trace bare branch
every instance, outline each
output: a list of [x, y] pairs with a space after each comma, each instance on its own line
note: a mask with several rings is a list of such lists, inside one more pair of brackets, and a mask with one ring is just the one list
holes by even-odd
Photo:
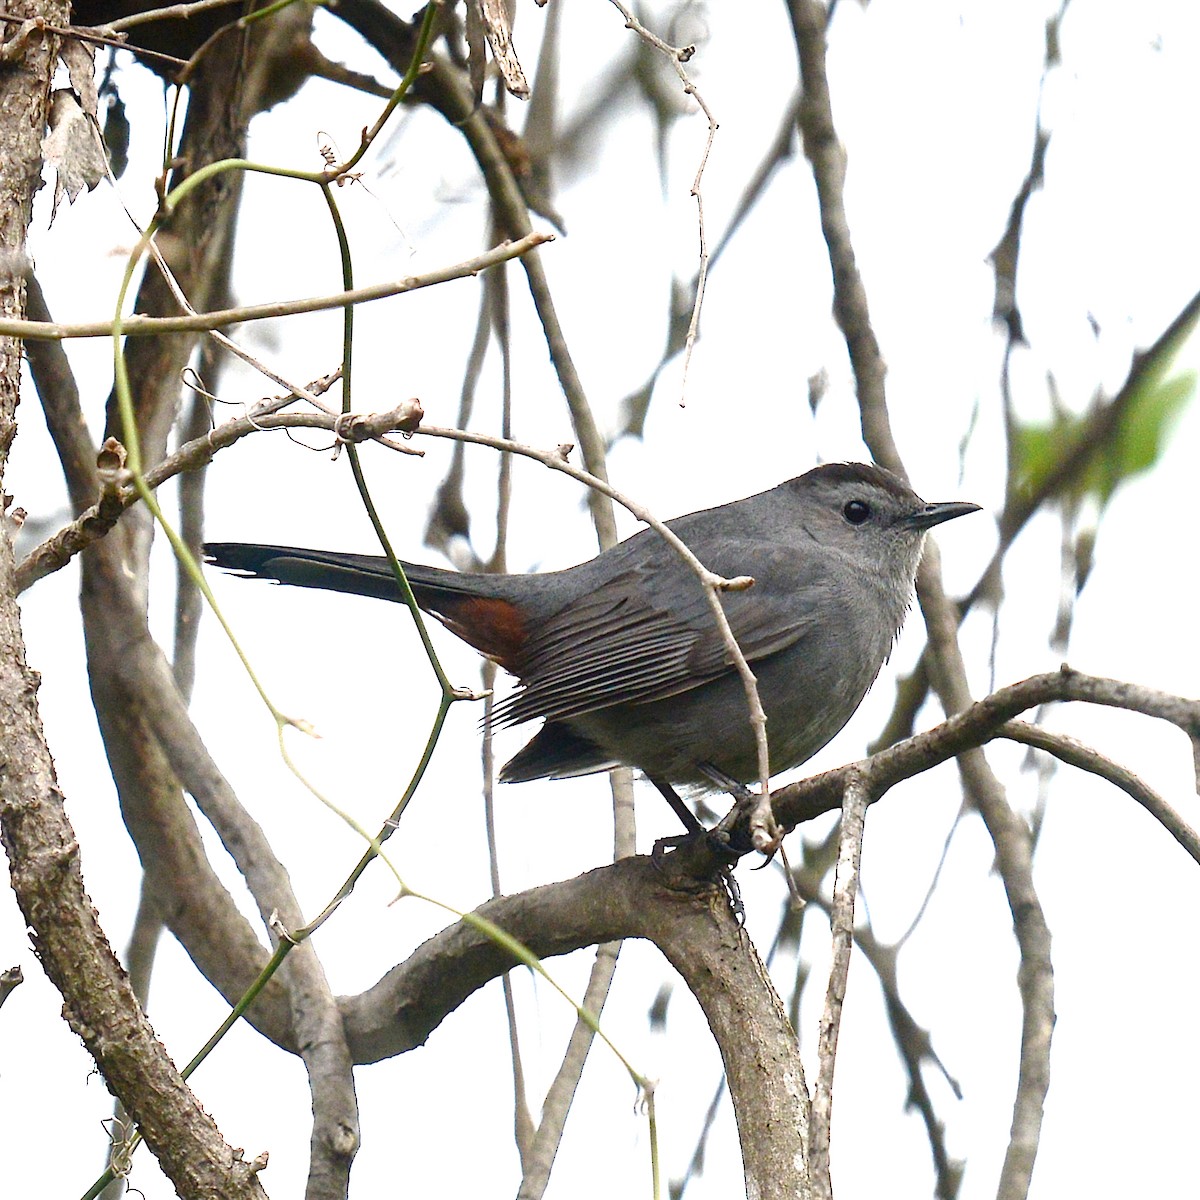
[[854, 255], [844, 200], [846, 154], [835, 129], [825, 58], [827, 12], [819, 0], [789, 0], [788, 9], [798, 53], [803, 90], [799, 113], [804, 150], [811, 164], [819, 200], [822, 231], [826, 240], [833, 277], [833, 313], [845, 339], [856, 384], [864, 440], [878, 462], [907, 478], [892, 434], [884, 391], [885, 363], [871, 323], [866, 291]]
[[[719, 1046], [731, 1083], [749, 1193], [772, 1200], [808, 1195], [806, 1180], [808, 1100], [796, 1039], [781, 1003], [748, 938], [734, 918], [722, 887], [694, 879], [695, 862], [678, 850], [667, 856], [661, 870], [646, 856], [631, 857], [568, 880], [488, 902], [476, 910], [544, 958], [624, 937], [644, 937], [654, 942], [683, 977], [699, 1001]], [[377, 1061], [421, 1044], [441, 1020], [477, 989], [515, 964], [512, 956], [462, 921], [432, 937], [370, 990], [342, 1001], [347, 1031], [358, 1061]]]
[[[562, 1061], [546, 1096], [540, 1121], [527, 1153], [522, 1156], [522, 1178], [517, 1200], [538, 1200], [544, 1194], [577, 1086], [595, 1035], [590, 1025], [581, 1019], [577, 1019]], [[581, 1006], [596, 1018], [600, 1016], [612, 982], [621, 942], [615, 941], [599, 945]]]
[[[641, 436], [655, 386], [666, 365], [685, 347], [689, 335], [694, 334], [694, 324], [700, 279], [696, 276], [686, 284], [676, 280], [671, 288], [665, 341], [660, 355], [646, 380], [622, 400], [620, 424], [613, 436], [613, 440], [625, 435]], [[736, 205], [708, 260], [708, 269], [715, 268], [722, 254], [767, 190], [767, 184], [782, 164], [793, 156], [795, 149], [797, 120], [802, 94], [797, 90], [780, 119], [776, 135], [745, 185]]]
[[[191, 0], [191, 2], [168, 5], [160, 8], [154, 7], [142, 12], [133, 13], [107, 23], [103, 28], [116, 32], [120, 32], [144, 24], [162, 20], [186, 19], [205, 11], [221, 7], [229, 7], [236, 4], [239, 0]], [[235, 21], [238, 15], [234, 14], [230, 19]]]
[[[684, 359], [682, 373], [680, 404], [685, 403], [688, 374], [702, 310], [709, 263], [703, 199], [701, 184], [719, 126], [712, 111], [685, 69], [685, 65], [695, 54], [696, 46], [674, 47], [649, 30], [621, 0], [610, 0], [625, 18], [626, 26], [666, 59], [675, 71], [686, 94], [694, 99], [706, 117], [708, 124], [705, 146], [692, 183], [691, 194], [696, 200], [699, 243], [699, 259], [691, 316], [684, 341]], [[763, 795], [768, 791], [766, 766], [761, 769]]]
[[833, 1192], [830, 1174], [830, 1142], [834, 1071], [841, 1018], [854, 939], [854, 910], [858, 887], [865, 814], [871, 799], [863, 773], [852, 768], [847, 774], [838, 847], [838, 856], [830, 921], [833, 942], [832, 959], [824, 1008], [820, 1021], [818, 1047], [819, 1065], [812, 1098], [812, 1119], [809, 1134], [809, 1157], [814, 1195], [832, 1200]]
[[[105, 30], [78, 25], [58, 25], [39, 20], [37, 28], [40, 32], [53, 34], [61, 38], [67, 38], [90, 44], [128, 50], [137, 55], [149, 58], [175, 68], [182, 68], [187, 65], [185, 60], [166, 54], [131, 46], [120, 36], [110, 36]], [[0, 23], [20, 25], [24, 18], [5, 12], [0, 12]], [[232, 3], [236, 0], [222, 0]]]
[[[490, 251], [458, 264], [420, 275], [318, 297], [245, 306], [192, 315], [154, 317], [132, 314], [121, 321], [121, 334], [133, 337], [185, 332], [205, 332], [249, 321], [277, 318], [329, 310], [391, 297], [453, 280], [472, 277], [482, 271], [526, 253], [534, 247], [554, 240], [554, 234], [530, 232], [516, 241], [502, 243]], [[60, 340], [72, 338], [113, 337], [112, 321], [69, 324], [23, 320], [3, 319], [0, 323], [0, 335], [33, 340]]]
[[1200, 865], [1200, 835], [1166, 800], [1134, 773], [1078, 740], [1025, 722], [1009, 721], [996, 730], [998, 735], [1045, 751], [1064, 762], [1104, 778], [1123, 790], [1146, 809], [1175, 839], [1196, 862]]
[[[1049, 1080], [1049, 1049], [1054, 1017], [1050, 937], [1033, 882], [1031, 837], [1026, 823], [1014, 813], [979, 749], [962, 755], [958, 765], [965, 790], [981, 814], [996, 849], [996, 866], [1004, 882], [1022, 960], [1018, 981], [1023, 1005], [1021, 1063], [1010, 1143], [998, 1193], [1004, 1200], [1019, 1200], [1027, 1194], [1040, 1132], [1043, 1104]], [[884, 388], [885, 364], [871, 324], [865, 289], [855, 261], [844, 203], [845, 155], [834, 125], [825, 58], [826, 9], [816, 0], [790, 0], [789, 9], [799, 56], [804, 93], [799, 116], [806, 153], [812, 164], [834, 283], [834, 314], [845, 339], [856, 381], [863, 438], [877, 461], [905, 476], [891, 429]], [[942, 587], [937, 549], [931, 542], [917, 579], [918, 594], [930, 640], [927, 668], [945, 712], [952, 714], [967, 709], [971, 699], [956, 633], [958, 621]]]
[[[292, 400], [291, 396], [269, 400], [241, 418], [235, 418], [190, 441], [145, 473], [146, 482], [154, 489], [175, 476], [206, 464], [216, 452], [251, 434], [280, 428], [312, 428], [330, 431], [345, 440], [381, 439], [386, 430], [411, 430], [421, 414], [419, 402], [408, 400], [386, 414], [278, 413], [270, 410]], [[65, 565], [77, 554], [107, 534], [125, 510], [135, 504], [139, 496], [131, 484], [114, 482], [97, 503], [30, 552], [15, 570], [19, 592]]]
[[[875, 937], [867, 913], [866, 920], [857, 921], [854, 930], [854, 944], [876, 974], [896, 1048], [904, 1064], [908, 1080], [908, 1104], [919, 1112], [924, 1123], [937, 1178], [935, 1193], [937, 1200], [954, 1200], [958, 1196], [963, 1172], [963, 1162], [952, 1159], [947, 1150], [944, 1125], [937, 1115], [932, 1097], [924, 1082], [922, 1067], [928, 1062], [941, 1074], [956, 1097], [962, 1098], [961, 1089], [933, 1048], [930, 1032], [918, 1023], [901, 996], [897, 966], [904, 938], [893, 944], [882, 943]], [[804, 866], [791, 872], [805, 905], [829, 914], [832, 904], [820, 891], [820, 882], [825, 873], [823, 860], [819, 854], [816, 863], [810, 866], [807, 855]], [[792, 918], [788, 911], [780, 932]]]
[[[1023, 712], [1054, 701], [1075, 701], [1125, 709], [1167, 721], [1195, 739], [1200, 732], [1200, 702], [1119, 680], [1087, 675], [1064, 665], [1059, 671], [1038, 675], [996, 691], [933, 729], [896, 744], [852, 766], [868, 770], [870, 793], [877, 799], [895, 785], [1003, 734], [1003, 726]], [[844, 766], [777, 789], [773, 795], [777, 820], [789, 828], [839, 807], [851, 766]]]
[[2, 1006], [15, 989], [25, 980], [20, 966], [15, 966], [0, 971], [0, 1006]]
[[[39, 679], [26, 663], [10, 540], [0, 539], [0, 724], [4, 731], [4, 766], [0, 773], [0, 832], [9, 862], [11, 882], [44, 970], [63, 997], [65, 1019], [87, 1048], [108, 1085], [138, 1120], [148, 1144], [181, 1197], [262, 1197], [256, 1168], [225, 1142], [215, 1124], [186, 1085], [141, 1010], [126, 975], [109, 946], [83, 882], [78, 839], [68, 819], [36, 703]], [[46, 123], [50, 80], [55, 68], [56, 38], [37, 36], [21, 49], [19, 62], [0, 73], [0, 110], [6, 115], [0, 135], [0, 190], [10, 201], [0, 208], [0, 245], [6, 258], [24, 252], [34, 184], [41, 176], [41, 135]], [[0, 473], [4, 469], [14, 433], [20, 370], [20, 348], [6, 341], [0, 355]], [[0, 276], [0, 314], [20, 315], [25, 296], [23, 276], [9, 269]], [[70, 16], [64, 3], [33, 4], [27, 14], [43, 23], [64, 25]]]
[[[853, 772], [861, 776], [864, 794], [876, 800], [896, 784], [997, 736], [1008, 737], [1008, 725], [1017, 713], [1056, 700], [1072, 700], [1116, 706], [1153, 715], [1186, 728], [1200, 727], [1200, 703], [1118, 681], [1089, 676], [1065, 668], [1058, 672], [1036, 676], [1001, 690], [937, 727], [863, 761], [775, 790], [777, 818], [789, 826], [839, 806]], [[485, 981], [507, 969], [509, 962], [496, 947], [475, 947], [473, 933], [446, 931], [433, 939], [366, 993], [341, 999], [355, 1062], [376, 1061], [419, 1045], [440, 1020]], [[647, 936], [647, 922], [656, 919], [641, 909], [642, 898], [617, 895], [619, 881], [648, 867], [648, 859], [632, 858], [573, 880], [491, 902], [480, 910], [544, 958], [624, 936]], [[678, 852], [667, 856], [667, 869], [648, 876], [661, 887], [675, 886], [683, 860]]]
[[[65, 349], [61, 343], [47, 341], [26, 343], [24, 348], [45, 419], [60, 459], [73, 512], [80, 513], [93, 503], [98, 487], [95, 445], [83, 414], [77, 385]], [[32, 273], [27, 280], [27, 311], [38, 321], [49, 321], [50, 317], [40, 283]]]

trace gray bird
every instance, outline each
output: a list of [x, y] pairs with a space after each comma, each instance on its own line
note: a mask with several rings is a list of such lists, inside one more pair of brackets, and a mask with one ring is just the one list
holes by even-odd
[[[515, 675], [521, 684], [492, 714], [497, 727], [542, 718], [543, 726], [500, 772], [502, 782], [577, 776], [624, 764], [642, 769], [693, 833], [702, 828], [671, 785], [737, 788], [758, 777], [756, 749], [743, 689], [694, 573], [654, 530], [644, 530], [595, 558], [566, 570], [528, 575], [472, 574], [407, 563], [402, 564], [418, 604], [459, 637]], [[825, 464], [755, 496], [677, 518], [667, 523], [709, 569], [727, 577], [752, 575], [753, 587], [721, 596], [731, 628], [756, 677], [765, 714], [771, 770], [778, 773], [803, 763], [828, 742], [853, 715], [890, 653], [911, 601], [926, 532], [935, 525], [979, 509], [966, 502], [926, 503], [895, 475], [873, 464]], [[258, 578], [397, 601], [403, 598], [384, 557], [258, 544], [210, 543], [204, 548], [209, 562]]]

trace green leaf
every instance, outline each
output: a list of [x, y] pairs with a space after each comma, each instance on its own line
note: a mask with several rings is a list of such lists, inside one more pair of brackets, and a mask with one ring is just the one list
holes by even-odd
[[[1086, 467], [1067, 484], [1064, 495], [1078, 499], [1092, 497], [1103, 508], [1122, 483], [1152, 468], [1159, 461], [1177, 417], [1196, 392], [1197, 374], [1191, 370], [1165, 378], [1175, 346], [1160, 356], [1160, 362], [1142, 370], [1131, 394], [1123, 398], [1124, 409], [1114, 431], [1097, 444]], [[1059, 412], [1048, 422], [1032, 422], [1016, 426], [1011, 441], [1013, 475], [1023, 489], [1036, 492], [1060, 462], [1065, 451], [1083, 439], [1096, 436], [1095, 427], [1104, 416], [1093, 412], [1082, 416]]]
[[1193, 370], [1164, 380], [1159, 372], [1150, 372], [1131, 399], [1119, 424], [1118, 434], [1111, 454], [1096, 456], [1089, 474], [1094, 474], [1093, 489], [1104, 506], [1120, 483], [1148, 470], [1157, 463], [1167, 443], [1171, 429], [1187, 402], [1195, 394], [1197, 377]]

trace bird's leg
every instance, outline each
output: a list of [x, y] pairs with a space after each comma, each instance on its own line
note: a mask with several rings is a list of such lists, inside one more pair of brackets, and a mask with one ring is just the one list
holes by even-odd
[[708, 840], [714, 849], [723, 857], [729, 857], [728, 839], [723, 836], [713, 837], [714, 832], [707, 829], [691, 811], [668, 781], [658, 777], [647, 775], [646, 777], [667, 801], [686, 828], [686, 833], [657, 839], [651, 856], [659, 863], [666, 850], [679, 847], [700, 839]]
[[[659, 839], [655, 842], [653, 854], [659, 860], [666, 849], [677, 847], [700, 837], [705, 838], [717, 854], [734, 862], [754, 848], [748, 844], [735, 846], [729, 835], [729, 831], [737, 821], [727, 817], [711, 830], [705, 828], [683, 801], [669, 782], [658, 777], [647, 775], [647, 779], [652, 783], [680, 818], [688, 832], [684, 834]], [[738, 815], [747, 805], [754, 804], [756, 797], [746, 787], [711, 764], [699, 763], [696, 768], [718, 787], [731, 793], [737, 802], [733, 813]]]
[[723, 831], [706, 829], [686, 805], [668, 781], [648, 775], [647, 779], [652, 783], [680, 818], [687, 829], [687, 833], [656, 839], [652, 849], [652, 861], [660, 870], [666, 851], [703, 839], [721, 863], [718, 872], [726, 888], [732, 909], [740, 924], [744, 919], [745, 912], [739, 886], [731, 870], [743, 853], [730, 848], [728, 835]]
[[[690, 836], [706, 832], [704, 827], [667, 780], [648, 775], [647, 778], [666, 800], [673, 810], [683, 823]], [[671, 844], [680, 844], [677, 839], [671, 839]]]
[[697, 764], [697, 769], [716, 786], [727, 792], [735, 801], [734, 807], [710, 832], [711, 837], [724, 839], [728, 853], [744, 854], [751, 852], [754, 847], [745, 836], [735, 839], [731, 836], [745, 814], [757, 804], [759, 798], [742, 783], [723, 772], [712, 763], [704, 762]]
[[753, 798], [753, 794], [744, 784], [728, 775], [713, 764], [708, 762], [696, 763], [696, 769], [717, 787], [733, 796], [736, 801], [743, 803]]

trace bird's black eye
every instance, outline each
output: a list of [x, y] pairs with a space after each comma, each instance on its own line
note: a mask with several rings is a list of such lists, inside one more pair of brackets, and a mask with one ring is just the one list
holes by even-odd
[[847, 501], [842, 510], [845, 519], [853, 525], [863, 525], [871, 516], [871, 506], [866, 502], [858, 499]]

